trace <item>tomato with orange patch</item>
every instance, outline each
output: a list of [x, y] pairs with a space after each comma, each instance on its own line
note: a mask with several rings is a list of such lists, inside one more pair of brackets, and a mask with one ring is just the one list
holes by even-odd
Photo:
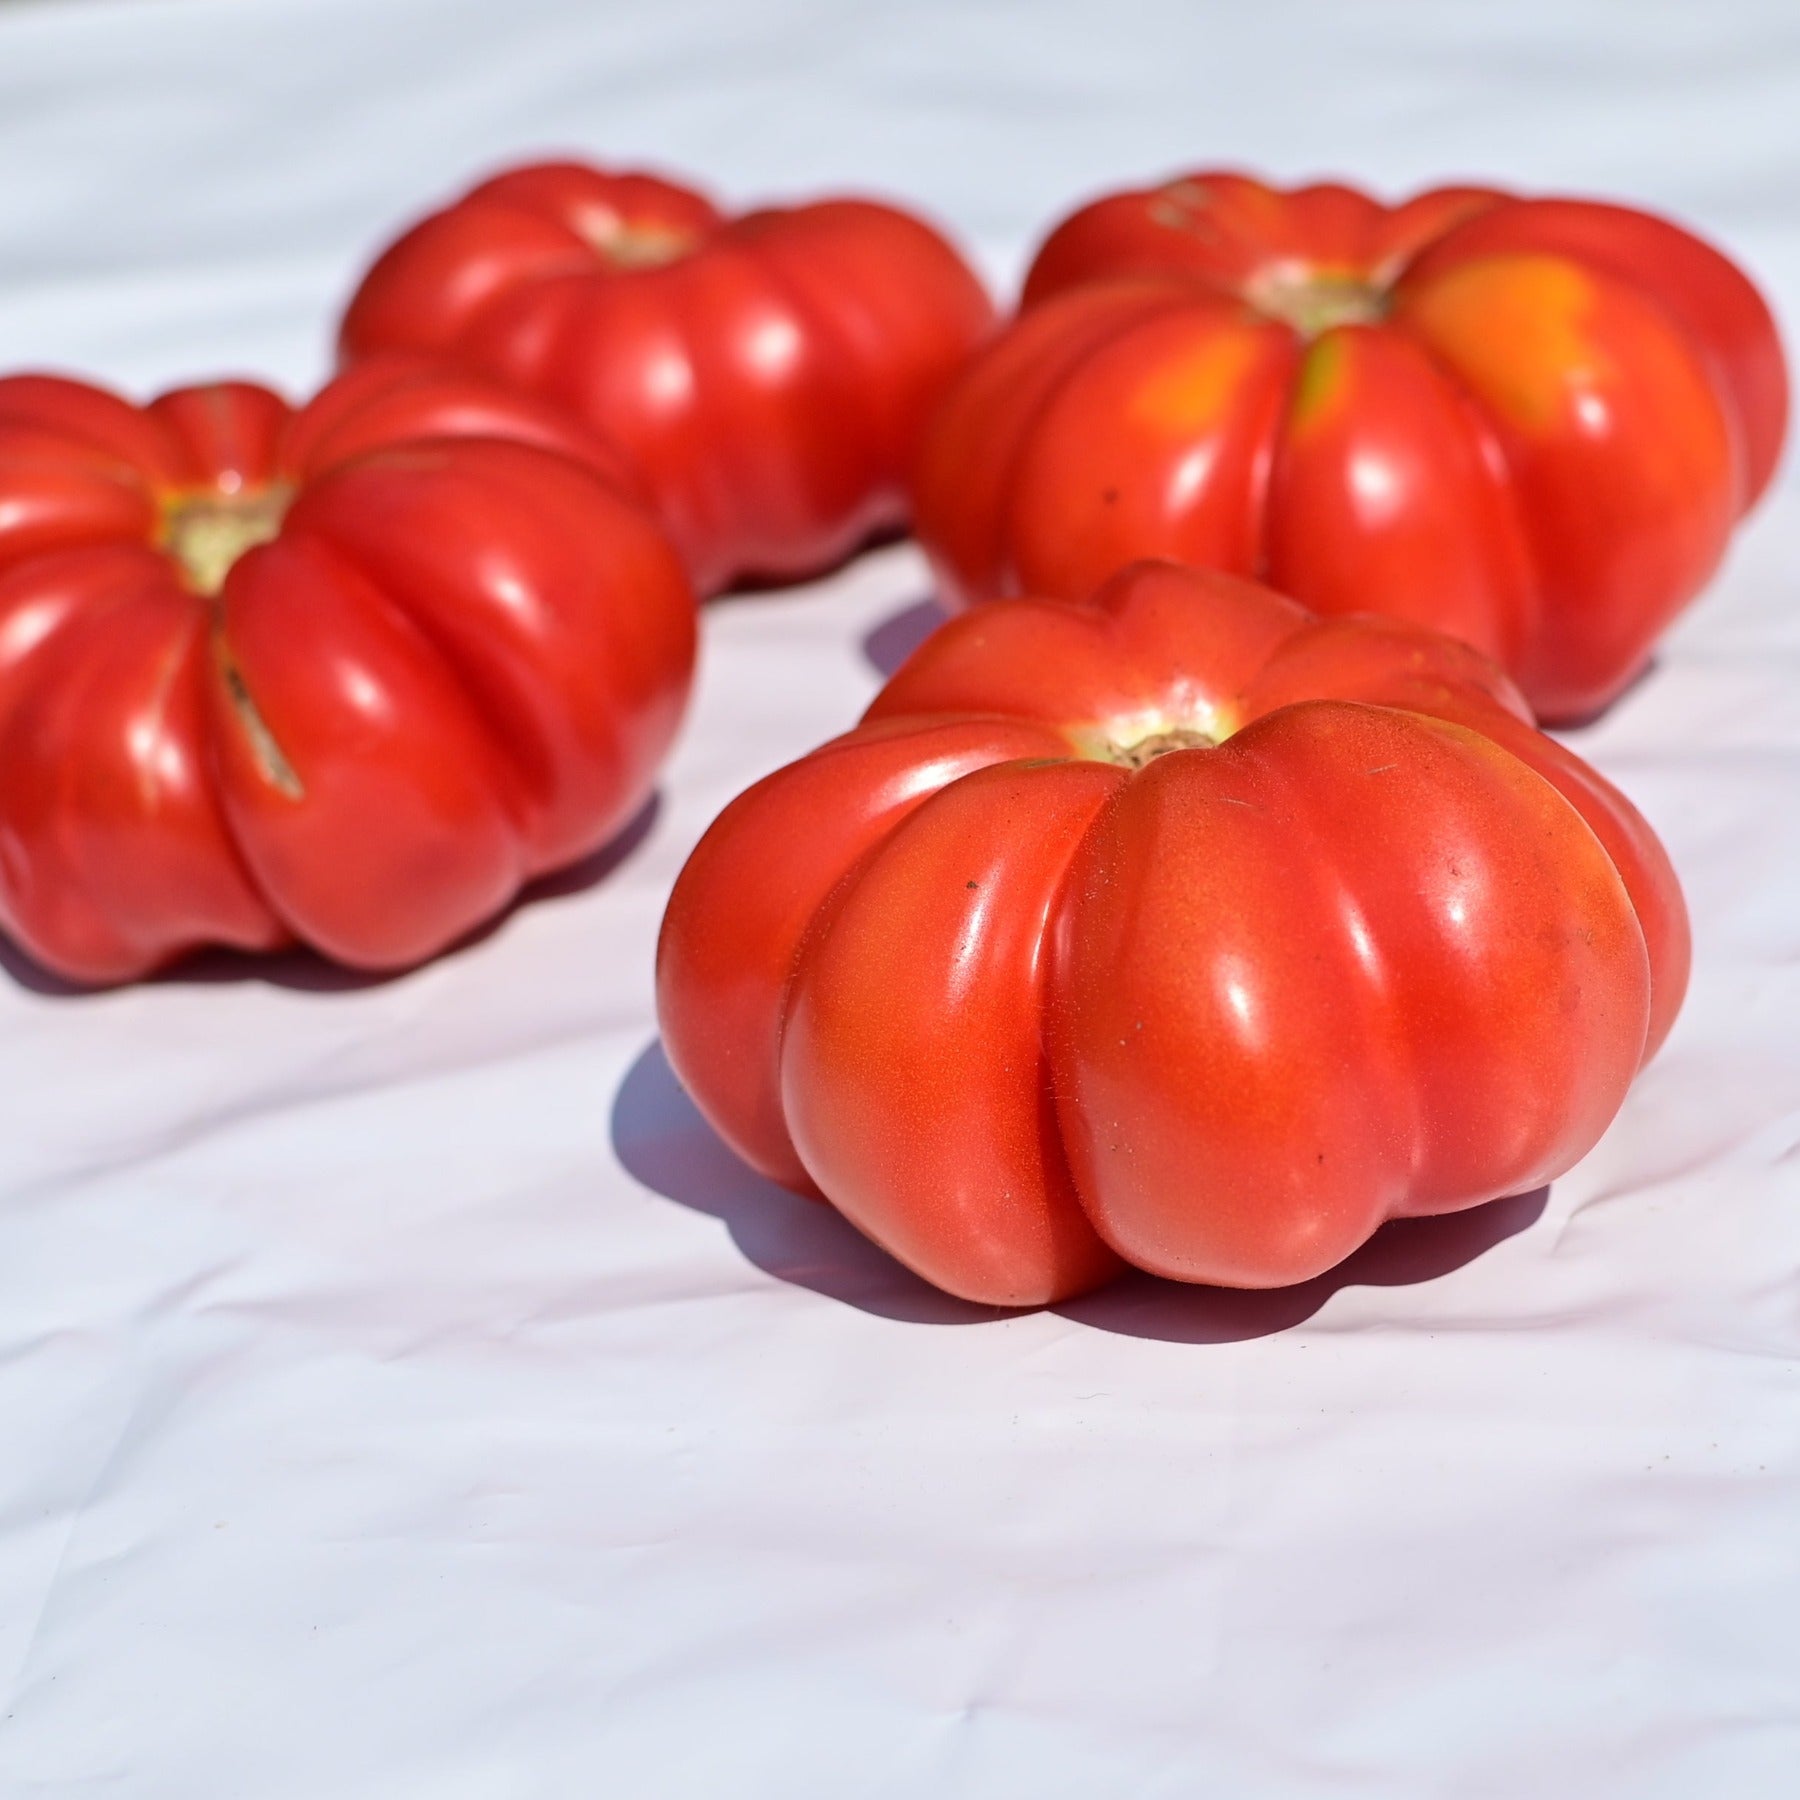
[[1771, 314], [1747, 277], [1718, 252], [1664, 219], [1593, 201], [1519, 199], [1482, 189], [1438, 189], [1390, 209], [1345, 186], [1274, 189], [1236, 174], [1204, 174], [1091, 203], [1053, 230], [1032, 264], [1020, 317], [961, 377], [936, 415], [915, 476], [918, 528], [953, 602], [1022, 591], [1074, 598], [1133, 556], [1159, 555], [1265, 578], [1326, 613], [1382, 609], [1460, 636], [1505, 663], [1542, 717], [1574, 720], [1609, 704], [1643, 666], [1661, 632], [1717, 569], [1735, 525], [1769, 483], [1785, 432], [1788, 375]]

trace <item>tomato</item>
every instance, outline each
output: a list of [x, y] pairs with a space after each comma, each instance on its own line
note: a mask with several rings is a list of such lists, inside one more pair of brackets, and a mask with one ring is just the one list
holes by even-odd
[[234, 381], [175, 390], [141, 409], [100, 388], [44, 375], [0, 379], [0, 927], [47, 967], [84, 984], [133, 979], [205, 943], [265, 951], [299, 940], [346, 964], [384, 970], [426, 958], [505, 905], [531, 875], [571, 862], [603, 842], [643, 801], [685, 706], [695, 651], [694, 601], [677, 557], [604, 448], [555, 412], [477, 379], [386, 359], [337, 380], [298, 413], [268, 389]]
[[917, 470], [918, 527], [949, 593], [966, 601], [1017, 590], [1073, 599], [1132, 557], [1166, 556], [1259, 577], [1328, 614], [1363, 609], [1373, 594], [1388, 612], [1456, 634], [1503, 662], [1543, 718], [1591, 716], [1635, 678], [1663, 629], [1717, 568], [1734, 525], [1770, 481], [1785, 432], [1788, 376], [1771, 314], [1750, 281], [1719, 253], [1667, 221], [1617, 206], [1446, 188], [1390, 209], [1345, 186], [1277, 190], [1238, 175], [1207, 173], [1089, 204], [1051, 232], [1029, 272], [1022, 315], [959, 379], [936, 417]]
[[797, 578], [840, 561], [871, 535], [907, 523], [905, 480], [928, 408], [992, 323], [992, 307], [978, 279], [944, 238], [907, 212], [844, 198], [726, 218], [701, 193], [665, 180], [566, 163], [513, 168], [412, 228], [380, 256], [352, 301], [341, 330], [347, 359], [392, 347], [455, 356], [567, 407], [620, 444], [639, 468], [701, 591], [712, 592], [744, 578]]
[[1148, 562], [1124, 570], [1087, 603], [1003, 600], [951, 621], [903, 664], [856, 729], [748, 789], [708, 830], [674, 887], [659, 943], [658, 1004], [667, 1057], [702, 1112], [741, 1157], [778, 1182], [823, 1196], [901, 1261], [949, 1292], [996, 1305], [1043, 1304], [1106, 1280], [1123, 1262], [1187, 1281], [1257, 1287], [1302, 1281], [1339, 1262], [1389, 1217], [1447, 1212], [1547, 1183], [1590, 1149], [1675, 1017], [1688, 975], [1687, 915], [1666, 855], [1628, 800], [1536, 728], [1508, 678], [1471, 648], [1401, 621], [1318, 617], [1268, 589], [1217, 573]]

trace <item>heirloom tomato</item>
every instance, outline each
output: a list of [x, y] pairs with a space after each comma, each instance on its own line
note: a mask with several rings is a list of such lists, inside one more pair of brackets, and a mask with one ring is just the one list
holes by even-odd
[[1089, 204], [1054, 230], [1032, 264], [1020, 317], [958, 380], [934, 420], [916, 477], [918, 528], [950, 593], [971, 600], [1017, 590], [1071, 599], [1135, 556], [1165, 556], [1260, 577], [1324, 613], [1382, 608], [1461, 637], [1503, 662], [1542, 718], [1574, 720], [1607, 705], [1643, 667], [1658, 636], [1718, 566], [1734, 524], [1768, 483], [1784, 436], [1788, 377], [1770, 312], [1748, 279], [1718, 252], [1668, 221], [1614, 205], [1459, 188], [1430, 191], [1392, 209], [1341, 185], [1282, 191], [1238, 175], [1208, 172]]
[[1116, 575], [1089, 604], [1004, 600], [955, 619], [903, 664], [856, 729], [748, 789], [710, 827], [675, 886], [661, 934], [657, 996], [667, 1056], [701, 1111], [742, 1158], [781, 1183], [820, 1194], [904, 1263], [951, 1293], [996, 1304], [1044, 1303], [1101, 1282], [1125, 1263], [1188, 1281], [1255, 1287], [1295, 1283], [1333, 1266], [1391, 1217], [1446, 1212], [1546, 1183], [1590, 1149], [1671, 1023], [1685, 987], [1689, 940], [1681, 895], [1663, 850], [1629, 801], [1539, 730], [1508, 678], [1471, 648], [1403, 621], [1318, 617], [1267, 589], [1223, 574], [1146, 562]]
[[604, 448], [559, 413], [479, 379], [382, 359], [340, 378], [297, 413], [268, 389], [236, 381], [178, 389], [141, 408], [97, 387], [45, 375], [0, 379], [0, 926], [50, 970], [89, 984], [134, 978], [204, 943], [268, 950], [298, 940], [348, 964], [387, 969], [429, 956], [502, 907], [528, 878], [593, 850], [640, 805], [683, 711], [695, 654], [695, 603], [677, 557]]
[[704, 195], [660, 178], [556, 162], [501, 173], [411, 229], [380, 256], [352, 301], [341, 331], [345, 357], [398, 348], [456, 357], [566, 406], [613, 440], [633, 459], [702, 592], [745, 578], [796, 578], [840, 561], [869, 536], [907, 522], [905, 477], [929, 406], [993, 321], [982, 285], [951, 245], [919, 219], [888, 206], [847, 198], [726, 217]]

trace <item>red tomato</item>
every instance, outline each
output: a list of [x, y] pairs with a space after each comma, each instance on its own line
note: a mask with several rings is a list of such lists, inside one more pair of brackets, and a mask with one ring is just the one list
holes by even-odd
[[1092, 203], [1051, 232], [1029, 273], [1022, 316], [956, 383], [937, 416], [917, 470], [918, 527], [949, 593], [968, 601], [1017, 590], [1075, 599], [1130, 558], [1160, 555], [1262, 577], [1326, 614], [1360, 610], [1376, 595], [1386, 611], [1463, 637], [1507, 666], [1542, 717], [1590, 716], [1632, 681], [1662, 630], [1716, 570], [1735, 523], [1769, 482], [1785, 431], [1788, 376], [1770, 312], [1748, 279], [1716, 251], [1665, 220], [1615, 206], [1450, 188], [1389, 208], [1343, 186], [1277, 190], [1237, 175], [1208, 173]]
[[748, 789], [709, 829], [675, 886], [658, 949], [658, 1005], [668, 1059], [704, 1114], [744, 1159], [783, 1184], [822, 1194], [901, 1261], [949, 1292], [998, 1305], [1045, 1303], [1106, 1280], [1124, 1261], [1178, 1279], [1257, 1288], [1302, 1281], [1339, 1262], [1389, 1217], [1447, 1212], [1548, 1182], [1590, 1149], [1674, 1019], [1688, 975], [1687, 915], [1665, 853], [1629, 801], [1537, 729], [1508, 679], [1470, 648], [1400, 621], [1319, 618], [1269, 590], [1220, 574], [1147, 562], [1121, 572], [1088, 604], [1005, 600], [951, 622], [900, 668], [857, 729]]
[[0, 926], [46, 966], [81, 983], [129, 980], [207, 942], [267, 950], [298, 939], [350, 965], [389, 969], [429, 956], [505, 905], [528, 877], [578, 858], [609, 836], [642, 802], [684, 709], [696, 647], [693, 598], [675, 554], [594, 441], [561, 415], [484, 382], [389, 359], [341, 377], [298, 413], [269, 390], [236, 381], [175, 390], [142, 409], [96, 387], [44, 375], [0, 379]]
[[838, 562], [872, 534], [906, 524], [905, 480], [928, 408], [992, 323], [992, 308], [978, 280], [946, 240], [911, 215], [863, 200], [836, 200], [724, 218], [702, 194], [654, 177], [547, 163], [500, 174], [410, 230], [380, 256], [351, 303], [341, 334], [347, 359], [394, 347], [455, 356], [568, 407], [623, 447], [641, 473], [702, 592], [745, 578], [795, 578]]

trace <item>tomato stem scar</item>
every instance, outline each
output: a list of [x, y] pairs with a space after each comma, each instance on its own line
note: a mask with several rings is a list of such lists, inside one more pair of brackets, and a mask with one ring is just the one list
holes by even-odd
[[629, 270], [660, 267], [688, 255], [696, 246], [696, 233], [681, 228], [652, 222], [633, 224], [606, 208], [582, 214], [572, 221], [573, 228], [599, 257], [616, 269]]
[[1135, 771], [1141, 769], [1160, 756], [1181, 750], [1215, 748], [1217, 740], [1205, 733], [1187, 728], [1173, 728], [1147, 736], [1129, 744], [1112, 743], [1108, 746], [1106, 760]]
[[1381, 286], [1361, 275], [1327, 272], [1296, 264], [1277, 264], [1259, 273], [1244, 285], [1243, 296], [1247, 303], [1264, 316], [1281, 321], [1309, 340], [1339, 326], [1373, 324], [1385, 318], [1390, 301]]
[[209, 598], [219, 595], [231, 566], [250, 548], [270, 542], [278, 535], [294, 491], [288, 485], [277, 483], [245, 495], [204, 492], [177, 495], [165, 502], [158, 537], [159, 546], [175, 561], [187, 586], [196, 593]]

